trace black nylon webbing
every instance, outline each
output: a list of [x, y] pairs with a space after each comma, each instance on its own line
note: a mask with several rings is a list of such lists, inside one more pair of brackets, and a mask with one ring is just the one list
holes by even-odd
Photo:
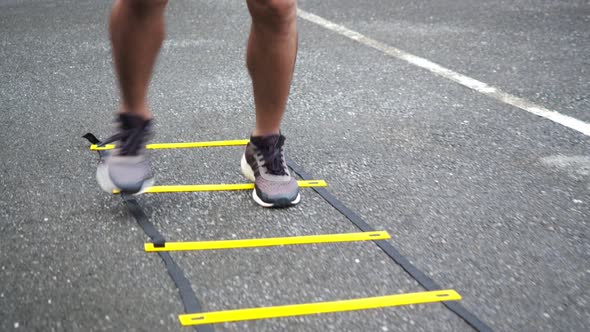
[[164, 238], [149, 220], [147, 216], [137, 201], [131, 195], [121, 194], [122, 197], [129, 211], [134, 217], [136, 221], [140, 226], [144, 232], [153, 242], [155, 247], [164, 247], [165, 243], [165, 239]]
[[[158, 254], [164, 262], [167, 271], [177, 288], [186, 313], [197, 313], [202, 312], [202, 308], [193, 290], [189, 281], [184, 274], [183, 270], [176, 264], [169, 252], [158, 252]], [[165, 242], [165, 238], [154, 226], [149, 220], [138, 202], [131, 196], [121, 194], [126, 205], [138, 224], [147, 236], [151, 238], [155, 246], [163, 246]], [[212, 325], [202, 325], [193, 327], [196, 332], [214, 332]]]
[[[173, 259], [169, 252], [158, 252], [159, 257], [163, 260], [166, 269], [172, 280], [177, 288], [186, 313], [197, 313], [202, 312], [202, 307], [183, 271]], [[133, 196], [120, 194], [127, 208], [145, 234], [151, 239], [155, 246], [164, 246], [165, 242], [165, 238], [155, 227], [149, 220], [141, 206]], [[214, 332], [213, 325], [201, 325], [193, 327], [196, 332]], [[88, 133], [82, 137], [85, 138], [93, 144], [99, 144], [100, 142], [93, 134]], [[103, 151], [98, 151], [100, 157], [104, 156]]]
[[[384, 240], [376, 240], [375, 243], [396, 263], [421, 285], [427, 290], [431, 291], [443, 289], [438, 284], [415, 266], [393, 246], [388, 242]], [[316, 192], [337, 210], [345, 216], [358, 228], [362, 231], [367, 232], [375, 231], [376, 230], [341, 202], [324, 188], [320, 187], [312, 187]], [[456, 314], [477, 331], [486, 332], [493, 332], [491, 328], [477, 317], [457, 302], [451, 301], [441, 302], [449, 309]], [[314, 178], [308, 174], [298, 165], [289, 158], [287, 162], [290, 168], [304, 180], [313, 180]]]
[[[157, 252], [164, 262], [167, 271], [178, 289], [186, 313], [202, 312], [201, 306], [187, 278], [168, 252]], [[437, 283], [416, 267], [394, 247], [388, 242], [384, 240], [375, 240], [375, 244], [380, 248], [397, 264], [427, 290], [431, 291], [443, 289]], [[137, 201], [132, 196], [121, 194], [128, 209], [144, 232], [153, 242], [155, 246], [164, 246], [165, 238], [152, 224]], [[324, 188], [318, 187], [312, 188], [331, 205], [351, 221], [356, 227], [365, 232], [375, 231], [376, 230], [341, 202]], [[450, 310], [456, 314], [477, 331], [486, 332], [493, 332], [491, 328], [459, 303], [450, 301], [442, 303]], [[288, 166], [304, 180], [313, 180], [314, 178], [309, 175], [296, 163], [289, 159]], [[194, 328], [198, 332], [214, 332], [213, 325], [202, 325]], [[93, 134], [88, 133], [82, 137], [94, 144], [101, 143]], [[98, 150], [99, 155], [103, 157], [103, 152]]]

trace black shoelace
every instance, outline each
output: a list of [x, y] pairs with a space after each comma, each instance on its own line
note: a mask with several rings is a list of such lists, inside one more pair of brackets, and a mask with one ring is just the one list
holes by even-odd
[[280, 175], [287, 175], [287, 174], [283, 165], [283, 161], [282, 148], [284, 140], [284, 137], [281, 136], [276, 142], [264, 142], [259, 148], [263, 156], [265, 162], [264, 166], [265, 166], [267, 170], [267, 174], [282, 176]]
[[146, 134], [145, 129], [142, 125], [141, 127], [127, 128], [120, 128], [120, 131], [102, 142], [101, 146], [118, 141], [120, 142], [120, 146], [117, 147], [120, 149], [119, 155], [137, 155], [139, 150], [142, 148]]

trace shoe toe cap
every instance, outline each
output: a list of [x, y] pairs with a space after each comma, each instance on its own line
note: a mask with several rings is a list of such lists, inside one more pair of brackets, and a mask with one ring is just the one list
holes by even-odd
[[121, 192], [128, 193], [136, 193], [141, 191], [147, 181], [153, 178], [153, 177], [149, 168], [137, 167], [137, 165], [127, 165], [123, 163], [113, 163], [109, 165], [109, 174], [113, 183]]
[[258, 179], [255, 183], [255, 190], [259, 198], [265, 202], [272, 203], [276, 206], [283, 202], [285, 206], [292, 204], [299, 194], [299, 188], [296, 180], [292, 178], [289, 181], [281, 182], [268, 181], [263, 179]]

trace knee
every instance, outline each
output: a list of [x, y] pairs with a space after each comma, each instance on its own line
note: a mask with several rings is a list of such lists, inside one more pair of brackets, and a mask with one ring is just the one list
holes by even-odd
[[117, 5], [124, 7], [128, 10], [135, 15], [140, 16], [145, 16], [161, 12], [164, 10], [169, 0], [116, 0]]
[[273, 26], [276, 29], [292, 24], [296, 20], [297, 10], [296, 0], [247, 0], [248, 5], [254, 24], [260, 23]]

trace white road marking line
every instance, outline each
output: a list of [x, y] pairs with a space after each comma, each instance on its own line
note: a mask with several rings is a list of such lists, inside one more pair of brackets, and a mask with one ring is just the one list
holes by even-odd
[[451, 80], [471, 89], [502, 102], [513, 106], [560, 124], [577, 131], [585, 135], [590, 136], [590, 123], [585, 122], [570, 116], [553, 111], [522, 98], [512, 95], [497, 88], [449, 69], [423, 58], [419, 57], [365, 36], [362, 34], [330, 21], [311, 13], [298, 9], [298, 16], [305, 20], [323, 27], [334, 32], [389, 55], [429, 71], [444, 78]]

